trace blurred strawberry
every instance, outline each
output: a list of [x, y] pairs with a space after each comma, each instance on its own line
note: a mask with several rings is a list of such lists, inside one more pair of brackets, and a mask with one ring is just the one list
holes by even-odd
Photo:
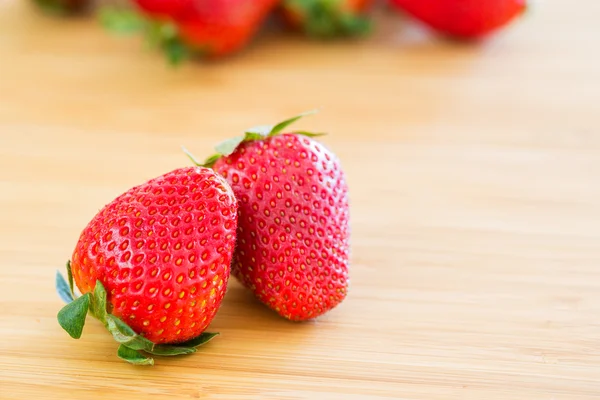
[[197, 55], [207, 58], [219, 58], [239, 51], [247, 45], [255, 35], [269, 14], [277, 6], [278, 0], [133, 0], [137, 7], [137, 11], [105, 9], [102, 18], [106, 27], [112, 30], [123, 32], [143, 32], [148, 40], [155, 46], [162, 49], [172, 63], [177, 63], [186, 58]]
[[35, 4], [42, 10], [47, 13], [57, 15], [74, 14], [82, 11], [89, 5], [90, 1], [88, 0], [34, 0]]
[[391, 4], [419, 20], [438, 32], [454, 37], [467, 39], [481, 37], [491, 33], [510, 23], [515, 18], [523, 13], [526, 8], [526, 0], [395, 0], [390, 0]]
[[183, 10], [193, 2], [190, 0], [133, 0], [136, 4], [143, 12], [152, 17], [170, 19], [168, 18], [173, 18], [179, 14]]
[[260, 28], [270, 12], [274, 9], [278, 2], [277, 0], [196, 0], [191, 2], [192, 6], [187, 8], [176, 17], [180, 36], [183, 42], [194, 48], [206, 56], [217, 57], [224, 56], [235, 52], [246, 46]]
[[370, 22], [365, 14], [373, 2], [373, 0], [283, 0], [281, 6], [281, 10], [286, 23], [293, 28], [299, 30], [312, 37], [323, 38], [328, 38], [340, 36], [355, 36], [367, 33], [370, 27]]

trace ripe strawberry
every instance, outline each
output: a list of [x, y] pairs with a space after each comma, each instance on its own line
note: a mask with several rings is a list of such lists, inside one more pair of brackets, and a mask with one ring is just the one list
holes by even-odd
[[279, 0], [134, 0], [140, 13], [121, 10], [105, 10], [103, 19], [106, 26], [112, 30], [131, 32], [143, 31], [150, 41], [163, 50], [171, 62], [177, 63], [186, 58], [197, 55], [206, 58], [220, 58], [241, 50], [252, 40], [267, 17], [277, 4]]
[[311, 37], [328, 38], [339, 36], [352, 36], [364, 34], [370, 29], [370, 23], [366, 15], [367, 11], [373, 2], [373, 0], [283, 0], [281, 4], [281, 10], [284, 18], [288, 25], [295, 29], [300, 30]]
[[401, 9], [429, 26], [435, 30], [447, 35], [462, 38], [478, 38], [489, 34], [508, 24], [526, 10], [526, 0], [491, 0], [487, 1], [475, 0], [390, 0], [391, 4]]
[[211, 166], [231, 184], [239, 204], [237, 244], [231, 273], [262, 302], [287, 319], [299, 321], [315, 318], [331, 310], [345, 299], [349, 282], [349, 214], [348, 189], [344, 173], [337, 157], [320, 143], [310, 138], [313, 134], [302, 132], [279, 134], [282, 130], [301, 117], [296, 117], [274, 126], [260, 127], [246, 132], [245, 136], [236, 138], [217, 146], [218, 154], [208, 159], [205, 165]]
[[[106, 325], [116, 339], [130, 350], [143, 350], [152, 354], [161, 354], [174, 348], [163, 345], [184, 343], [198, 337], [206, 339], [213, 336], [202, 335], [219, 308], [226, 290], [234, 247], [237, 224], [237, 203], [230, 187], [225, 180], [207, 168], [195, 167], [175, 170], [129, 190], [104, 207], [91, 221], [82, 232], [70, 261], [69, 278], [72, 288], [72, 277], [83, 296], [64, 307], [79, 310], [75, 317], [67, 312], [67, 318], [58, 317], [62, 326], [74, 337], [80, 337], [87, 308], [81, 310], [86, 295], [92, 314]], [[68, 328], [79, 319], [81, 327], [74, 330]], [[191, 352], [189, 343], [175, 347]]]
[[209, 57], [221, 57], [238, 51], [249, 43], [278, 2], [277, 0], [196, 0], [191, 8], [177, 17], [177, 24], [182, 41], [202, 54]]

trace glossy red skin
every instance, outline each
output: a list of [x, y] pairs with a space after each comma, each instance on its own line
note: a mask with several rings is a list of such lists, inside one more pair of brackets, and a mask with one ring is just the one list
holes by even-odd
[[210, 57], [220, 57], [236, 52], [247, 45], [257, 32], [268, 15], [277, 4], [278, 0], [197, 0], [190, 2], [191, 6], [177, 16], [177, 23], [181, 38], [188, 44], [194, 47]]
[[72, 257], [72, 269], [75, 282], [82, 294], [92, 291], [97, 280], [101, 281], [107, 290], [109, 311], [124, 321], [135, 331], [156, 343], [175, 343], [187, 341], [201, 334], [214, 318], [224, 296], [230, 272], [230, 265], [235, 243], [235, 233], [237, 226], [237, 203], [230, 186], [210, 169], [197, 167], [179, 169], [131, 189], [108, 204], [95, 216], [81, 234]]
[[154, 17], [168, 19], [175, 18], [187, 8], [185, 7], [190, 7], [193, 0], [133, 0], [141, 10], [147, 14]]
[[294, 134], [283, 134], [261, 141], [242, 143], [231, 156], [221, 158], [213, 168], [224, 176], [233, 188], [239, 203], [238, 240], [231, 273], [262, 302], [287, 319], [299, 321], [315, 318], [334, 308], [346, 298], [349, 281], [349, 216], [348, 189], [344, 173], [336, 156], [315, 140]]
[[398, 7], [437, 31], [450, 36], [466, 38], [478, 38], [489, 34], [508, 24], [526, 9], [526, 0], [399, 0], [390, 0], [391, 4]]
[[238, 51], [247, 45], [257, 32], [264, 21], [277, 4], [279, 0], [134, 0], [141, 10], [152, 17], [169, 20], [175, 23], [178, 29], [180, 37], [186, 44], [208, 57], [221, 57]]

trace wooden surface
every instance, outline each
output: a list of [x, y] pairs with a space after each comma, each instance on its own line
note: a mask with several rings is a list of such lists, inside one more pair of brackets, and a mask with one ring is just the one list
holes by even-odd
[[[110, 37], [91, 20], [58, 21], [39, 16], [25, 1], [3, 0], [0, 5], [0, 399], [181, 399], [196, 398], [249, 399], [339, 398], [569, 400], [600, 398], [600, 31], [598, 1], [539, 1], [528, 17], [480, 46], [461, 46], [440, 41], [396, 17], [382, 17], [379, 31], [362, 43], [316, 44], [297, 38], [268, 34], [242, 55], [221, 63], [188, 65], [178, 70], [168, 69], [156, 53], [145, 51], [137, 39]], [[330, 132], [323, 141], [340, 156], [348, 173], [352, 200], [352, 285], [348, 299], [338, 308], [314, 323], [290, 324], [264, 308], [234, 281], [211, 328], [223, 335], [193, 356], [159, 360], [154, 368], [133, 367], [115, 358], [116, 345], [97, 321], [89, 320], [81, 340], [71, 340], [55, 321], [61, 303], [54, 291], [54, 274], [70, 256], [79, 233], [98, 209], [130, 186], [189, 163], [180, 150], [182, 144], [200, 156], [209, 153], [213, 144], [250, 126], [271, 122], [317, 106], [323, 110], [298, 126]]]

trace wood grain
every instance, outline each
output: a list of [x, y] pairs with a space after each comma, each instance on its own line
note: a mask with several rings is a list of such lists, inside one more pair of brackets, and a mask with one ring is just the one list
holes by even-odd
[[[382, 15], [374, 37], [359, 43], [313, 43], [288, 35], [265, 34], [245, 53], [220, 63], [187, 65], [177, 70], [168, 69], [157, 54], [143, 49], [138, 39], [111, 37], [90, 19], [59, 21], [39, 16], [26, 1], [0, 1], [0, 381], [1, 399], [189, 399], [290, 399], [339, 398], [569, 400], [600, 398], [600, 54], [599, 2], [540, 1], [524, 20], [478, 46], [463, 46], [439, 40], [395, 15]], [[258, 123], [269, 123], [317, 106], [323, 112], [301, 123], [303, 128], [330, 131], [323, 141], [340, 156], [349, 176], [352, 201], [352, 286], [348, 299], [338, 308], [314, 323], [296, 324], [284, 321], [254, 300], [234, 281], [212, 328], [223, 335], [193, 356], [159, 360], [154, 368], [135, 368], [116, 359], [116, 345], [96, 321], [89, 321], [80, 341], [69, 339], [54, 318], [61, 305], [52, 285], [54, 274], [70, 256], [79, 233], [98, 209], [129, 187], [188, 163], [179, 148], [183, 144], [198, 155], [207, 154], [213, 144]]]

